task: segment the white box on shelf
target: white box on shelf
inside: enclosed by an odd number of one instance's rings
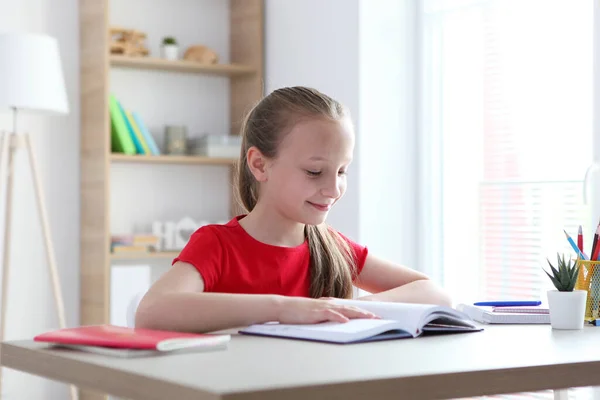
[[[236,135],[205,135],[198,138],[190,139],[188,147],[190,154],[211,157],[215,157],[234,158],[239,156],[241,147],[241,137]]]

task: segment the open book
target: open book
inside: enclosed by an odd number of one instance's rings
[[[352,319],[347,323],[329,322],[314,324],[291,324],[269,323],[252,325],[239,331],[243,334],[279,337],[336,343],[350,343],[405,338],[413,338],[421,335],[425,332],[445,333],[454,332],[473,332],[481,330],[468,315],[449,307],[424,304],[377,302],[356,300],[334,299],[335,303],[355,306],[373,312],[382,319]]]

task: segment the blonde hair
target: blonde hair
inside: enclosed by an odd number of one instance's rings
[[[314,89],[300,86],[277,89],[265,97],[247,114],[241,129],[242,145],[237,174],[238,193],[239,201],[248,212],[252,211],[258,200],[258,185],[247,164],[247,150],[254,146],[267,158],[276,158],[278,147],[284,137],[300,118],[322,118],[337,121],[350,115],[345,107],[334,99]],[[335,231],[324,224],[318,225],[306,225],[305,230],[310,252],[310,296],[314,298],[327,297],[350,298],[352,294],[352,284],[356,271],[355,261],[348,243]]]

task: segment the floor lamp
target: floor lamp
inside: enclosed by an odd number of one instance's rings
[[[2,263],[2,279],[0,321],[0,342],[4,340],[6,325],[7,295],[9,285],[12,194],[14,175],[14,155],[20,148],[25,148],[27,152],[43,234],[46,256],[50,274],[60,327],[66,328],[64,301],[56,264],[54,251],[42,189],[35,157],[28,134],[17,134],[17,113],[22,111],[46,114],[65,114],[69,112],[57,40],[47,35],[19,33],[0,34],[0,111],[12,109],[13,119],[13,131],[0,136],[0,177],[6,177],[6,191],[4,241]],[[70,386],[72,400],[77,398],[76,387]],[[0,367],[0,395],[2,386],[2,371]],[[6,171],[1,170],[6,159]]]

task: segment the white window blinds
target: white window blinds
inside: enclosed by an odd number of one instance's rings
[[[448,288],[466,299],[537,298],[544,296],[550,282],[541,269],[547,256],[554,260],[557,251],[571,252],[563,232],[564,228],[575,238],[578,225],[583,224],[589,252],[591,235],[595,227],[582,197],[584,172],[592,160],[592,0],[503,0],[473,1],[441,0],[421,2],[421,83],[420,88],[421,124],[422,240],[421,259]]]

